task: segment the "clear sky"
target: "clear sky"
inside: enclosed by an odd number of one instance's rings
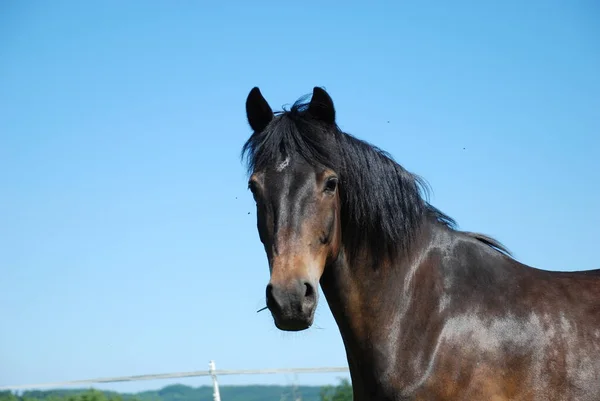
[[[256,231],[253,199],[247,190],[245,169],[238,154],[249,133],[243,104],[249,90],[257,84],[275,110],[324,85],[335,101],[340,127],[387,150],[406,168],[423,176],[433,187],[432,203],[456,219],[461,228],[492,234],[508,246],[522,262],[542,268],[567,270],[598,268],[600,178],[600,8],[594,1],[516,0],[497,2],[427,2],[221,1],[34,1],[3,1],[0,11],[0,385],[204,369],[211,358],[223,369],[346,365],[345,352],[336,326],[325,303],[319,307],[315,330],[293,334],[278,332],[267,312],[258,313],[268,279],[266,259]],[[222,377],[220,383],[291,383],[293,376]],[[100,386],[122,390],[158,388],[172,380]],[[297,383],[332,383],[339,374],[298,376]],[[207,378],[179,381],[191,385],[210,384]]]

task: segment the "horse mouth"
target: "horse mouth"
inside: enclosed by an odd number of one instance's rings
[[[285,331],[294,332],[306,330],[312,326],[313,319],[311,318],[282,319],[278,319],[274,316],[274,323],[276,327],[280,330]]]
[[[285,311],[275,308],[270,309],[275,325],[279,330],[286,331],[302,331],[311,327],[314,321],[315,307],[314,307],[307,310],[290,312],[291,311]]]

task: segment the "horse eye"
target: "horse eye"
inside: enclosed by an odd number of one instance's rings
[[[249,181],[248,185],[248,189],[251,191],[254,196],[256,193],[257,188],[256,183],[255,181]]]
[[[338,182],[338,179],[334,177],[327,179],[325,186],[325,190],[329,192],[333,192],[336,190]]]

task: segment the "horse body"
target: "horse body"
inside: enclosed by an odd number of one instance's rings
[[[422,242],[423,251],[415,251],[415,258],[381,268],[376,274],[360,265],[350,266],[341,257],[333,268],[326,271],[321,280],[322,289],[340,329],[348,355],[355,400],[600,400],[600,316],[598,297],[600,293],[600,270],[580,272],[549,272],[522,265],[469,236],[454,232],[433,223],[426,241]]]
[[[257,205],[257,228],[269,262],[270,278],[265,297],[277,327],[283,330],[304,330],[312,325],[320,285],[340,331],[347,354],[355,400],[600,400],[600,270],[573,272],[550,272],[516,262],[500,243],[485,235],[458,231],[452,219],[430,205],[419,191],[423,182],[396,163],[388,154],[341,131],[336,124],[333,103],[326,91],[315,87],[310,104],[296,103],[291,110],[275,115],[256,87],[249,94],[246,105],[248,120],[254,132],[243,148],[250,155],[250,186]]]

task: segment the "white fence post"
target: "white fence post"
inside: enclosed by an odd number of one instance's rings
[[[216,401],[221,401],[218,382],[217,379],[216,373],[215,364],[213,360],[212,359],[209,363],[209,372],[211,376],[213,384],[213,400]]]

